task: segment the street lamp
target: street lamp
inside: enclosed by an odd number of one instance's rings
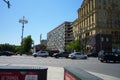
[[[22,52],[22,49],[23,37],[24,28],[24,24],[27,24],[28,23],[27,19],[26,21],[24,15],[23,18],[19,20],[19,23],[23,24],[22,25],[22,30],[21,43],[21,51]],[[21,53],[21,56],[23,54]]]

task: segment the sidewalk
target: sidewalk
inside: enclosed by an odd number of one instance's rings
[[[48,67],[48,69],[47,80],[64,80],[64,69],[60,67]]]
[[[46,79],[51,80],[64,80],[64,69],[60,67],[48,67],[48,78]],[[118,78],[111,76],[102,74],[89,71],[86,71],[89,73],[101,78],[104,80],[120,80],[120,78]]]
[[[47,80],[64,80],[64,69],[61,67],[55,67],[47,66],[43,66],[48,68],[47,73]],[[0,64],[0,66],[40,66],[38,65],[32,65],[18,64]]]
[[[103,74],[93,72],[87,71],[89,73],[101,78],[104,80],[120,80],[120,78],[118,78],[111,76]]]

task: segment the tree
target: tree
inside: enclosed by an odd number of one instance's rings
[[[33,41],[30,35],[26,37],[23,39],[22,46],[22,48],[24,53],[29,53],[31,49],[33,42]]]
[[[76,51],[81,51],[81,46],[82,48],[81,42],[78,40],[72,42],[67,45],[66,46],[66,50],[71,52],[75,50]]]
[[[11,45],[7,43],[3,44],[0,44],[0,51],[9,51],[16,52],[20,51],[20,46],[12,45]]]
[[[72,45],[72,42],[66,45],[66,50],[70,52],[73,52],[74,49]]]

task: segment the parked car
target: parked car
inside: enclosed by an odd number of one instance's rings
[[[68,58],[68,57],[70,53],[68,52],[58,52],[60,53],[55,53],[54,52],[53,57],[57,58],[62,57]]]
[[[48,57],[49,55],[50,54],[46,51],[39,51],[37,52],[32,54],[32,56],[37,57]]]
[[[96,52],[91,52],[86,55],[89,57],[98,57],[98,53]]]
[[[98,60],[102,61],[100,62],[104,62],[104,61],[106,62],[115,61],[113,62],[120,61],[120,53],[109,51],[110,52],[106,51],[100,51],[98,54]]]
[[[56,53],[59,53],[59,50],[52,50],[48,51],[50,57],[54,57],[52,56]]]
[[[0,51],[0,56],[10,56],[14,55],[14,53],[9,51]]]
[[[69,58],[74,59],[87,59],[87,55],[84,54],[80,52],[74,52],[70,54],[69,53]]]

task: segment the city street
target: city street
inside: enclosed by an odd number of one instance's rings
[[[18,56],[0,56],[0,65],[37,65],[42,67],[46,66],[57,67],[74,66],[78,67],[87,71],[94,72],[107,75],[115,77],[120,78],[120,63],[101,63],[100,60],[99,62],[97,58],[89,58],[86,60],[74,60],[63,58],[59,58],[57,59],[53,57],[49,57],[45,58],[37,57],[36,58],[32,56],[28,56],[24,55],[22,56],[16,55]]]

